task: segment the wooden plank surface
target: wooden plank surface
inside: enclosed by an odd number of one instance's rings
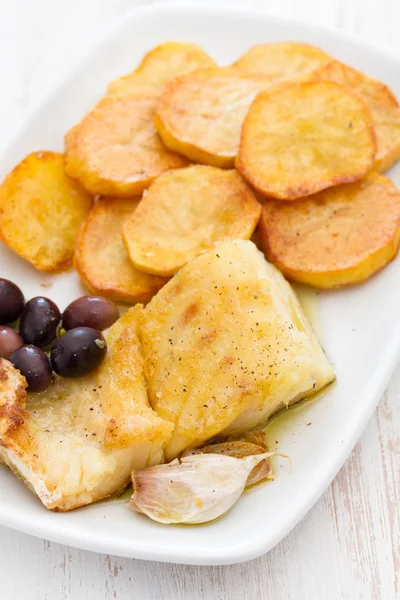
[[[289,536],[271,552],[260,559],[241,565],[222,567],[195,567],[160,564],[105,556],[73,549],[0,528],[0,598],[7,600],[99,599],[124,600],[210,600],[259,600],[399,600],[400,593],[400,368],[368,427],[347,463],[324,496]],[[128,12],[133,5],[150,3],[124,0],[0,0],[0,151],[27,111],[38,102],[56,79],[80,54],[107,24]],[[400,0],[329,0],[241,0],[247,4],[265,8],[273,14],[288,15],[335,27],[361,36],[375,44],[388,47],[400,55]]]

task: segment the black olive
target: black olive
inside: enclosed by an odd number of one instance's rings
[[[115,303],[105,298],[98,296],[84,296],[72,302],[65,310],[63,314],[62,321],[63,327],[68,330],[78,327],[88,327],[102,331],[113,324],[119,317],[119,310]]]
[[[9,360],[10,360],[26,379],[28,384],[28,391],[33,392],[37,392],[45,390],[51,382],[52,376],[52,371],[48,357],[40,348],[30,345],[26,345],[20,347],[12,353]]]
[[[11,323],[20,317],[22,311],[24,306],[24,297],[19,287],[12,282],[6,279],[0,278],[0,324],[7,324]]]
[[[25,343],[34,345],[42,348],[47,346],[56,338],[58,325],[59,325],[61,318],[60,312],[56,304],[51,300],[45,297],[40,296],[31,299],[26,304],[21,315],[19,328],[19,332]]]
[[[12,352],[23,345],[23,342],[20,336],[12,329],[6,325],[0,325],[0,358],[10,359],[9,358]]]
[[[107,350],[107,344],[101,332],[91,328],[85,327],[78,327],[70,330],[56,340],[52,348],[50,360],[53,370],[58,374],[64,377],[80,377],[88,373],[100,365],[106,354]]]

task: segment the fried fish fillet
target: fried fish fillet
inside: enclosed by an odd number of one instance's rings
[[[44,393],[25,395],[25,378],[6,360],[0,358],[0,458],[36,493],[47,508],[65,511],[120,493],[129,484],[131,469],[142,469],[163,461],[165,445],[171,435],[172,425],[158,416],[149,406],[143,372],[143,363],[137,336],[137,317],[141,307],[132,308],[105,333],[108,344],[108,354],[98,370],[84,378],[74,379],[57,378]]]
[[[180,270],[152,300],[139,317],[139,333],[145,360],[145,371],[150,402],[160,417],[174,423],[174,430],[166,448],[166,460],[174,459],[182,450],[199,446],[215,435],[239,434],[257,426],[278,410],[318,391],[334,379],[334,372],[305,317],[293,291],[283,277],[263,256],[252,242],[237,240],[225,242],[193,260]]]

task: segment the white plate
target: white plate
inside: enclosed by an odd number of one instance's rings
[[[277,464],[278,477],[275,482],[261,485],[246,493],[228,514],[216,522],[199,527],[161,526],[129,511],[122,502],[103,503],[65,514],[47,512],[33,495],[4,468],[0,466],[0,523],[31,534],[84,549],[130,557],[190,564],[227,564],[252,559],[271,549],[298,523],[327,487],[342,465],[369,420],[400,357],[400,263],[399,259],[364,285],[319,296],[319,315],[325,348],[336,369],[338,382],[323,399],[296,412],[285,428],[279,432],[279,449],[293,457],[292,472],[285,463]],[[117,25],[63,81],[30,117],[4,154],[0,174],[1,178],[30,151],[42,149],[62,150],[63,135],[101,96],[109,80],[131,70],[147,50],[165,40],[185,40],[199,43],[222,64],[231,62],[249,47],[257,43],[280,40],[300,40],[316,44],[340,59],[387,83],[400,98],[400,61],[359,41],[329,30],[267,15],[257,11],[202,5],[153,6],[135,11]],[[19,283],[28,297],[39,294],[49,295],[63,307],[83,292],[75,274],[50,277],[41,275],[2,246],[0,252],[0,274]],[[400,184],[400,166],[392,170],[391,176]],[[51,288],[40,287],[47,281],[54,282]]]

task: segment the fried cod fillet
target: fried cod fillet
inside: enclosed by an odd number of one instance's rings
[[[139,316],[139,333],[145,360],[145,369],[150,403],[160,417],[174,423],[174,431],[166,447],[166,459],[171,460],[186,448],[198,447],[215,435],[239,434],[257,426],[277,411],[318,391],[334,379],[334,372],[304,315],[293,290],[276,268],[267,262],[251,241],[226,241],[188,263],[158,293]]]
[[[174,427],[158,416],[149,406],[143,372],[143,362],[137,336],[137,318],[141,308],[137,306],[124,315],[105,334],[108,345],[108,353],[100,368],[86,377],[75,379],[64,379],[58,376],[44,393],[26,394],[26,379],[6,360],[0,358],[0,459],[10,467],[40,499],[47,508],[62,511],[67,511],[122,492],[129,483],[131,471],[148,467],[163,461],[165,446]]]

